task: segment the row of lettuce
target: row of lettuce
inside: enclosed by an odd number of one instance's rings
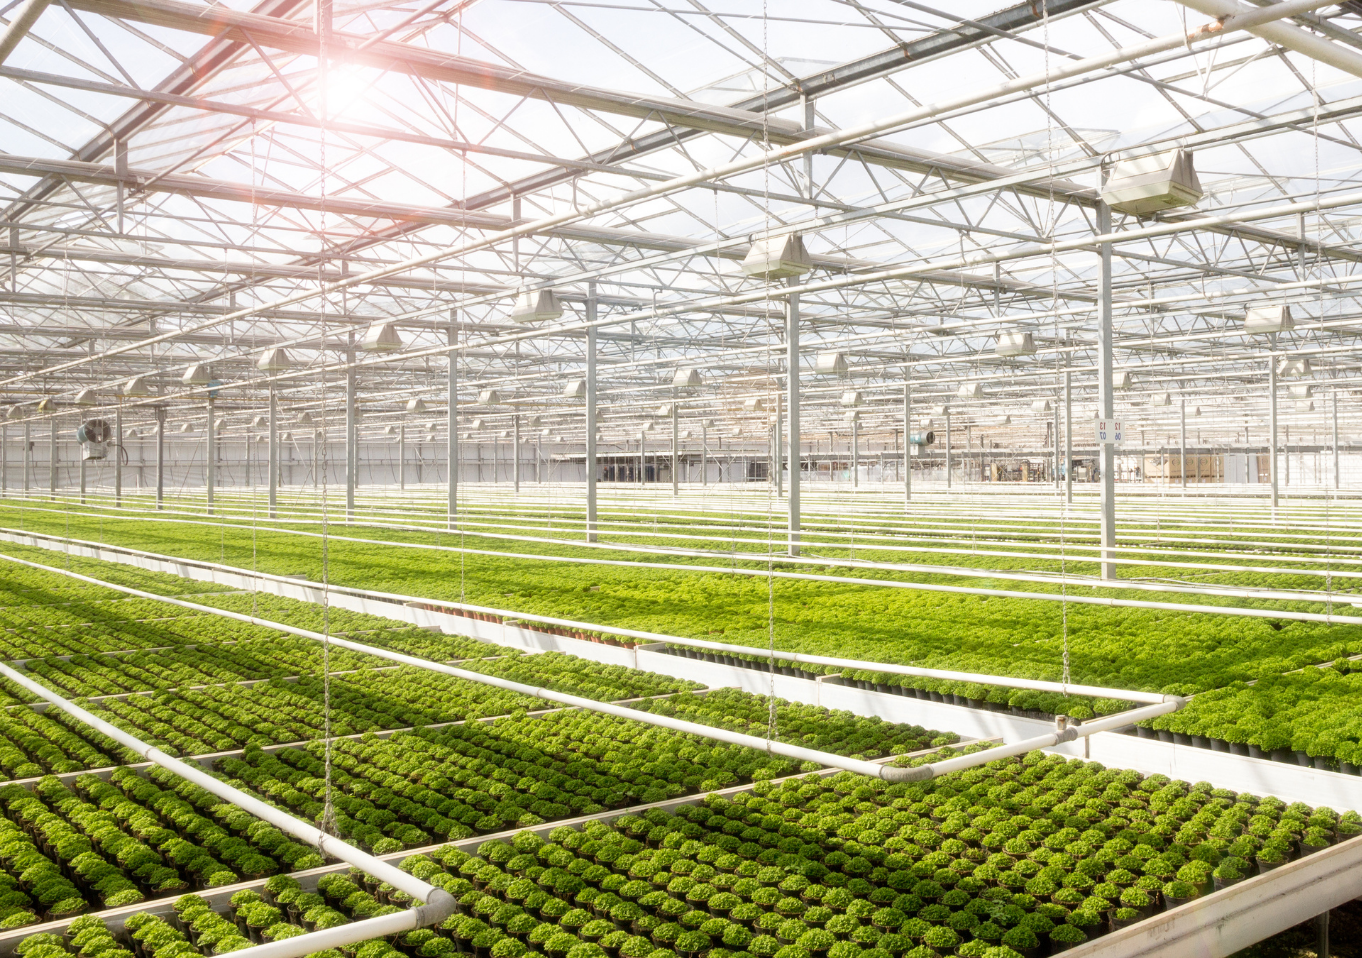
[[[591,713],[564,710],[537,718],[528,715],[333,743],[332,796],[339,834],[378,854],[672,798],[797,772],[802,767],[757,749],[715,745],[692,736]],[[0,787],[0,861],[8,878],[0,920],[16,925],[292,871],[322,864],[310,848],[285,840],[278,830],[161,768],[116,768],[108,781],[89,773]],[[325,744],[268,753],[254,746],[215,765],[219,776],[308,820],[321,819],[326,795]],[[863,748],[868,734],[906,744],[952,741],[954,736],[777,701],[775,711],[793,738],[801,726],[823,726],[836,732],[825,747],[846,753]],[[741,705],[744,693],[734,693],[712,703],[708,717],[717,719]],[[768,702],[754,699],[751,709],[766,711]]]
[[[1013,958],[1066,949],[1362,831],[1360,817],[1267,799],[1035,753],[919,784],[894,784],[841,773],[767,781],[729,797],[710,793],[701,802],[533,832],[462,848],[451,844],[404,858],[402,868],[455,896],[459,911],[438,926],[352,948],[353,958],[392,958],[395,949],[418,958],[452,958],[457,954],[503,958],[807,958]],[[410,896],[353,869],[326,873],[312,886],[278,873],[255,889],[238,891],[220,914],[197,894],[180,897],[171,916],[134,915],[117,935],[95,915],[74,919],[65,936],[37,933],[20,944],[22,958],[174,958],[225,953],[395,911],[411,904]]]
[[[1063,670],[1065,645],[1073,681],[1084,684],[1185,694],[1278,674],[1362,651],[1362,635],[1355,626],[1099,606],[1066,606],[1054,601],[948,594],[824,581],[781,581],[774,585],[775,642],[787,650],[964,671],[1058,680]],[[328,550],[329,576],[338,584],[514,610],[640,630],[765,647],[768,642],[768,597],[765,579],[721,574],[531,561],[522,557],[398,547],[353,536]],[[70,517],[71,531],[98,522],[105,536],[135,547],[190,556],[209,551],[228,563],[320,579],[320,555],[300,553],[289,533],[228,526],[222,528],[172,527],[129,521]],[[436,534],[385,532],[385,537],[434,546],[449,545]],[[35,514],[28,520],[64,533],[67,516]],[[473,539],[466,543],[476,550],[495,551],[498,543]],[[1202,598],[1202,604],[1239,601]]]
[[[176,756],[205,755],[256,745],[275,745],[319,738],[327,730],[328,683],[314,675],[295,680],[273,679],[253,685],[229,684],[188,690],[75,700],[97,716]],[[410,666],[372,669],[335,676],[329,681],[330,733],[341,736],[461,721],[534,709],[552,704],[532,696]],[[39,712],[24,706],[0,711],[0,770],[10,779],[112,766],[138,760],[132,753],[57,708]],[[556,652],[535,656],[509,656],[464,664],[508,679],[610,701],[669,694],[697,687],[694,683],[616,666],[602,666]]]

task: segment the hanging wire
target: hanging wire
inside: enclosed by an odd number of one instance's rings
[[[769,682],[767,739],[768,745],[777,738],[777,715],[775,685],[775,658],[774,654],[775,616],[773,537],[774,480],[771,476],[767,494],[767,588],[768,610],[768,676]],[[763,229],[765,240],[769,245],[772,221],[770,197],[770,175],[769,102],[770,86],[769,21],[768,0],[762,0],[762,47],[761,68],[763,87],[762,113],[763,187]],[[772,305],[769,282],[767,282],[765,303],[768,322]],[[771,337],[767,336],[766,367],[771,368]],[[779,469],[779,452],[774,465]],[[794,369],[788,371],[790,376],[797,375]]]
[[[1313,102],[1312,131],[1314,167],[1316,242],[1322,245],[1324,234],[1324,221],[1320,204],[1321,196],[1320,136],[1319,127],[1321,104],[1317,81],[1317,61],[1311,59],[1311,90]],[[1325,567],[1326,617],[1331,619],[1333,606],[1331,561],[1332,557],[1331,498],[1337,494],[1338,477],[1334,476],[1334,490],[1326,486],[1323,498],[1325,515]],[[1317,274],[1319,318],[1320,328],[1324,329],[1326,304],[1324,285],[1324,259],[1317,249],[1315,259],[1315,270]],[[1337,415],[1337,385],[1330,394],[1335,420]],[[1332,452],[1336,464],[1339,460],[1335,435]],[[1301,256],[1304,260],[1305,242],[1304,229],[1302,228]],[[1316,470],[1316,479],[1318,483],[1320,470]]]
[[[460,453],[450,457],[449,470],[449,480],[456,488],[455,521],[459,532],[460,548],[459,556],[460,568],[460,602],[466,602],[466,535],[461,513],[457,508],[457,473]],[[464,10],[468,4],[460,4],[457,12],[456,54],[461,56],[463,32],[462,22]],[[462,136],[459,125],[459,109],[462,98],[461,93],[456,92],[453,117],[456,134]],[[467,155],[460,165],[461,175],[461,197],[467,197]],[[461,351],[455,350],[450,353],[450,363],[454,365],[456,389],[460,381],[458,363]],[[459,276],[461,302],[466,294],[466,272],[460,269]],[[450,417],[453,429],[457,430],[459,423],[457,414]],[[450,395],[449,402],[457,407],[457,395]],[[451,432],[449,443],[455,443],[455,434]]]
[[[328,411],[325,366],[323,362],[321,389],[321,425],[322,429],[321,480],[322,501],[321,508],[323,726],[324,748],[324,800],[320,829],[333,836],[338,833],[333,796],[333,748],[330,675],[331,623],[330,619],[328,445],[325,438],[328,425]],[[318,0],[318,92],[320,193],[318,276],[319,289],[325,289],[328,170],[327,166],[328,72],[328,43],[330,34],[331,0]],[[328,341],[328,295],[322,294],[320,303],[321,347],[324,351]]]
[[[1054,161],[1054,116],[1051,103],[1051,54],[1048,0],[1042,0],[1042,19],[1044,62],[1046,80],[1043,92],[1047,125],[1046,161],[1051,170],[1047,180],[1048,207],[1047,222],[1051,241],[1057,229],[1053,171]],[[1070,641],[1067,608],[1067,571],[1066,534],[1067,504],[1063,504],[1059,510],[1060,520],[1060,565],[1062,656],[1062,682],[1067,696],[1067,685],[1071,682]],[[1052,311],[1055,315],[1055,339],[1059,340],[1058,259],[1053,242],[1050,243]],[[1065,360],[1063,351],[1057,351],[1057,369]],[[1066,471],[1071,468],[1071,463],[1066,460],[1064,467]]]

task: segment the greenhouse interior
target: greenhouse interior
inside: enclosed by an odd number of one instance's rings
[[[1362,35],[1359,0],[230,0],[0,0],[0,958],[1089,958],[1362,958]]]

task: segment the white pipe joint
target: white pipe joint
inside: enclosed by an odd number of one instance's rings
[[[456,911],[457,901],[448,893],[441,889],[433,889],[427,903],[416,907],[293,937],[250,947],[233,953],[244,958],[300,958],[332,948],[339,948],[373,939],[400,934],[419,928],[437,925]]]
[[[903,768],[882,766],[878,777],[890,782],[916,782],[927,781],[939,776],[977,766],[996,759],[1014,757],[1039,749],[1049,748],[1101,732],[1121,728],[1139,721],[1176,711],[1184,707],[1188,700],[1175,696],[1166,696],[1165,702],[1119,713],[1079,725],[1071,725],[1044,735],[913,768]]]

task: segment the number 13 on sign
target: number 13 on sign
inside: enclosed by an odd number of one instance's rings
[[[1097,419],[1096,424],[1096,434],[1097,442],[1101,444],[1116,443],[1122,443],[1122,421],[1116,420]]]

